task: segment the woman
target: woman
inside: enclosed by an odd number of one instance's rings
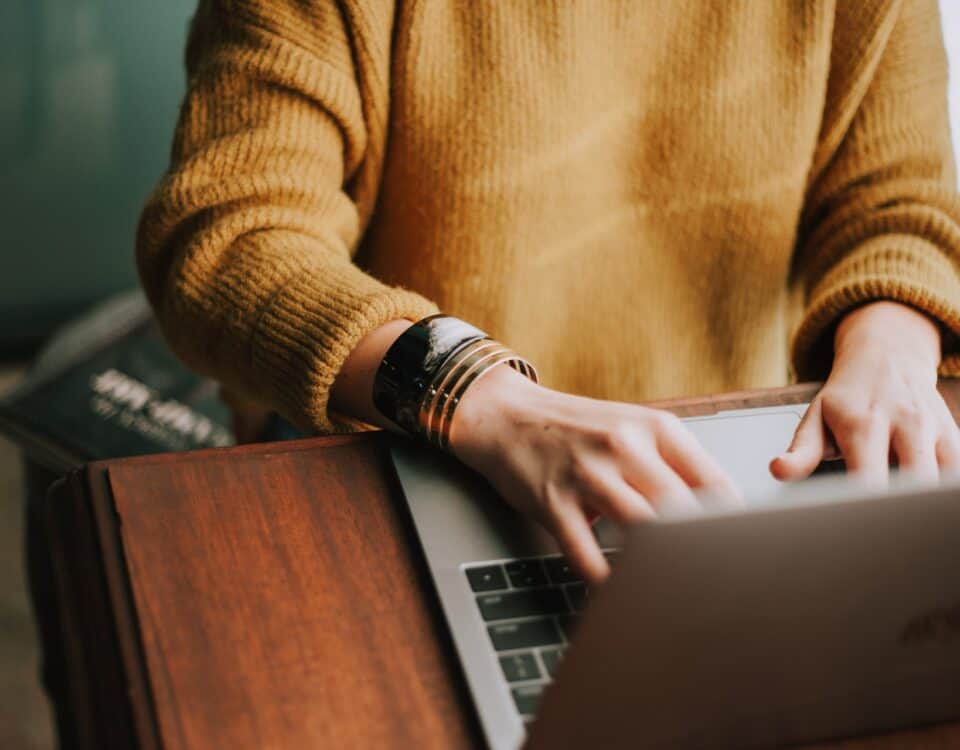
[[[452,0],[204,0],[196,16],[187,55],[189,84],[169,171],[146,207],[137,244],[141,277],[171,344],[189,364],[218,378],[242,402],[260,402],[313,434],[400,424],[423,436],[423,385],[439,387],[448,449],[489,478],[507,500],[547,525],[578,569],[595,582],[608,572],[588,526],[598,513],[623,523],[648,517],[668,502],[692,502],[695,488],[734,498],[736,489],[675,418],[631,403],[662,397],[782,384],[789,377],[828,377],[788,451],[770,466],[779,479],[800,479],[836,445],[850,469],[882,482],[891,456],[900,466],[931,477],[960,465],[960,436],[935,386],[938,372],[957,373],[960,324],[960,218],[946,112],[946,70],[936,0],[776,3],[577,1],[469,3]],[[455,401],[439,382],[468,372],[457,363],[476,334],[461,318],[515,349],[538,369],[544,386],[508,366],[490,367]],[[415,325],[440,310],[451,316]]]

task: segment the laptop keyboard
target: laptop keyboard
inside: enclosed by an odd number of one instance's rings
[[[471,564],[464,571],[500,666],[501,675],[509,687],[517,710],[525,722],[532,719],[543,691],[550,684],[573,634],[579,614],[586,607],[590,591],[561,555]],[[618,553],[608,549],[605,554],[611,562]]]

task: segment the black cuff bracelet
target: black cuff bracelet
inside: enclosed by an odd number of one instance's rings
[[[423,319],[410,326],[391,346],[380,365],[373,385],[373,401],[378,411],[410,434],[418,434],[420,430],[418,418],[421,403],[430,384],[446,362],[466,345],[489,337],[484,332],[456,318],[441,314],[436,314]]]

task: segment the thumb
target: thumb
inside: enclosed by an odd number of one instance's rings
[[[793,481],[805,478],[815,470],[823,458],[826,444],[820,399],[815,399],[808,408],[794,436],[792,443],[786,452],[771,461],[770,470],[775,478],[785,481]]]

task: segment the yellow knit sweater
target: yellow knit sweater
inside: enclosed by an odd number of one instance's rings
[[[176,136],[171,168],[147,204],[138,238],[141,279],[171,344],[187,363],[316,432],[349,426],[327,409],[329,387],[351,348],[369,331],[394,318],[418,319],[439,308],[485,329],[533,361],[550,387],[624,402],[784,383],[792,366],[801,377],[821,375],[828,364],[831,327],[850,307],[879,297],[903,301],[937,317],[945,327],[945,370],[960,372],[960,216],[946,112],[946,69],[936,0],[809,0],[802,2],[667,0],[212,0],[201,2],[188,47],[189,90]]]

